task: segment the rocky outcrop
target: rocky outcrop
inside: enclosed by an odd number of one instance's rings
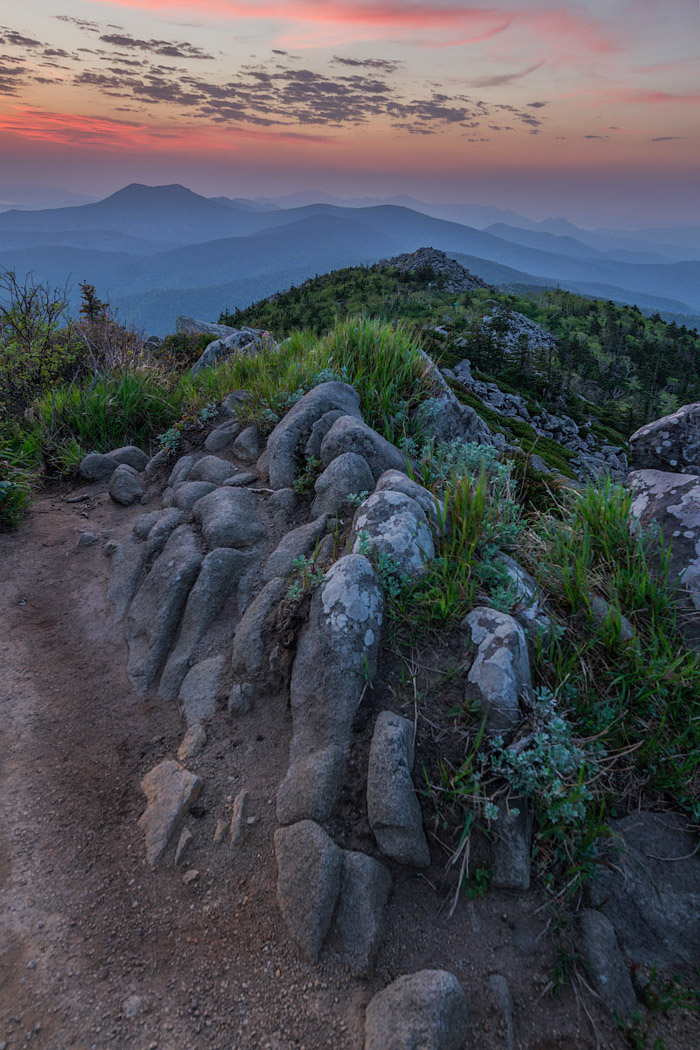
[[[268,332],[247,327],[240,329],[233,329],[208,345],[198,360],[191,368],[191,374],[195,375],[203,369],[218,363],[235,354],[252,354],[273,348],[277,345]]]
[[[425,512],[417,501],[404,493],[388,489],[384,489],[368,497],[361,505],[355,514],[350,542],[354,553],[371,553],[374,558],[385,557],[393,570],[402,578],[416,578],[425,572],[426,564],[435,557],[435,548],[432,533]]]
[[[420,868],[430,865],[430,853],[423,829],[422,816],[412,779],[414,756],[414,726],[405,719],[388,711],[382,711],[377,718],[370,748],[367,783],[367,806],[370,825],[380,848],[385,855],[402,864]]]
[[[353,453],[363,458],[368,465],[376,482],[383,473],[390,469],[406,471],[407,456],[356,416],[347,415],[337,418],[323,440],[320,450],[320,458],[324,467],[328,467],[330,463],[343,453]]]
[[[672,414],[644,426],[636,431],[630,439],[632,465],[635,470],[656,470],[678,473],[700,474],[700,402],[684,406]]]
[[[399,255],[390,259],[380,261],[375,268],[379,269],[392,268],[403,274],[412,274],[436,283],[439,288],[456,293],[487,287],[484,281],[472,273],[455,260],[448,257],[443,251],[430,247],[422,247],[415,251]]]

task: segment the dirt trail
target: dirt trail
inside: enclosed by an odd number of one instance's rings
[[[286,769],[290,717],[280,697],[259,705],[244,725],[234,726],[224,715],[210,726],[206,757],[193,767],[205,780],[204,792],[187,822],[197,835],[186,865],[177,869],[171,861],[154,873],[148,868],[138,819],[145,803],[138,784],[146,771],[177,750],[184,729],[176,706],[135,694],[127,678],[123,627],[115,624],[105,595],[109,563],[102,551],[106,539],[122,540],[143,508],[119,509],[104,494],[85,488],[85,502],[67,503],[68,490],[38,500],[20,532],[0,539],[0,1050],[127,1047],[131,1050],[361,1050],[364,1007],[370,995],[399,974],[429,967],[450,968],[465,987],[470,1009],[471,1046],[492,1050],[510,1046],[496,1002],[485,991],[490,973],[508,975],[515,1018],[514,1050],[567,1050],[597,1046],[591,1015],[605,1048],[622,1048],[627,1043],[594,1001],[584,1010],[572,987],[556,998],[543,996],[556,961],[538,896],[489,893],[484,900],[462,902],[451,920],[444,905],[450,891],[440,862],[423,875],[397,869],[387,939],[380,953],[375,978],[366,985],[351,978],[330,956],[318,968],[306,964],[288,938],[275,903],[276,869],[272,847],[275,791]],[[250,790],[253,823],[242,850],[212,844],[216,821],[230,816],[230,803],[243,786]],[[99,538],[91,547],[78,547],[80,533],[89,530]],[[693,1047],[691,1033],[667,1045]],[[187,867],[199,872],[193,882],[182,881]]]

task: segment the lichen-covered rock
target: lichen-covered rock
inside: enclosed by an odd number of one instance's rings
[[[292,573],[295,560],[300,557],[311,555],[325,531],[327,520],[325,515],[315,520],[298,527],[285,535],[277,547],[270,555],[266,564],[263,575],[264,580],[268,581],[276,577],[286,577]]]
[[[342,854],[339,848],[320,826],[308,819],[288,827],[276,829],[274,840],[278,870],[277,899],[283,917],[291,935],[311,962],[316,962],[330,925],[341,883]]]
[[[205,541],[210,548],[221,547],[230,547],[243,548],[252,546],[264,538],[266,530],[257,513],[255,494],[246,488],[221,487],[196,502],[193,508],[194,519],[200,524]]]
[[[688,643],[700,651],[700,475],[666,473],[655,470],[642,470],[631,473],[629,480],[633,490],[632,514],[645,527],[655,522],[661,528],[665,542],[671,547],[670,569],[672,578],[679,582],[679,592],[682,608],[681,625]]]
[[[687,473],[700,474],[700,402],[684,406],[672,414],[642,427],[632,435],[629,442],[631,453],[632,465],[635,470],[657,470],[675,473]]]
[[[590,889],[592,903],[604,913],[613,925],[622,950],[638,967],[655,967],[670,975],[691,971],[700,965],[700,856],[696,831],[688,818],[676,813],[640,811],[610,823],[611,838],[605,864],[600,864]]]
[[[341,887],[333,922],[333,942],[350,972],[359,977],[368,977],[372,971],[375,957],[382,940],[385,926],[386,910],[392,882],[390,873],[382,863],[360,852],[343,851]]]
[[[496,552],[495,559],[504,567],[508,577],[508,588],[513,595],[513,603],[511,609],[511,614],[524,628],[545,633],[551,629],[552,621],[546,607],[546,601],[536,581],[521,565],[508,555],[502,552]]]
[[[509,733],[515,729],[520,719],[520,696],[532,686],[530,666],[526,640],[521,626],[509,615],[483,606],[472,609],[461,626],[470,631],[473,644],[477,647],[476,656],[468,674],[467,695],[476,702],[486,717],[486,732],[490,735],[501,735]]]
[[[338,418],[327,433],[321,445],[321,461],[325,469],[339,455],[350,452],[363,457],[369,466],[375,481],[387,470],[392,469],[406,471],[407,456],[355,415],[348,414]]]
[[[376,485],[375,493],[386,491],[400,492],[416,501],[420,506],[432,524],[436,527],[440,527],[443,508],[441,501],[437,499],[433,493],[409,477],[404,472],[396,470],[388,470],[382,474]]]
[[[196,375],[203,369],[218,363],[235,354],[252,354],[276,347],[275,341],[268,332],[244,326],[240,329],[233,329],[208,345],[198,360],[190,369],[191,375]]]
[[[176,644],[169,656],[159,683],[158,695],[164,700],[171,701],[175,699],[198,646],[227,601],[232,605],[228,619],[232,630],[234,621],[238,584],[252,564],[251,555],[231,548],[219,548],[210,552],[203,560],[200,572],[187,600]]]
[[[637,1011],[638,1006],[629,971],[622,956],[612,924],[602,913],[591,909],[584,909],[579,916],[582,952],[588,973],[594,988],[609,1011],[621,1021],[624,1021]]]
[[[264,464],[259,461],[258,468],[262,474],[264,469],[269,473],[270,485],[273,489],[290,488],[294,483],[297,471],[298,452],[302,443],[306,443],[316,422],[329,411],[338,410],[355,418],[360,419],[359,396],[352,386],[341,382],[333,381],[316,386],[299,400],[277,425],[268,440]]]
[[[385,555],[400,577],[414,578],[423,574],[427,563],[435,557],[434,539],[425,513],[417,501],[401,492],[386,489],[368,497],[358,509],[355,515],[350,542],[354,554],[363,552],[366,544],[375,555]]]
[[[374,488],[374,477],[365,459],[355,453],[349,452],[337,456],[321,474],[316,481],[314,487],[316,495],[311,508],[311,517],[316,518],[325,515],[337,517],[342,519],[353,516],[357,506],[350,497],[371,493]]]
[[[147,807],[139,821],[145,835],[147,859],[151,867],[156,867],[163,855],[172,836],[190,805],[195,801],[202,787],[202,782],[200,778],[184,769],[174,760],[165,760],[155,767],[143,778],[141,785],[147,799]]]
[[[382,991],[376,994],[368,1005],[366,1013],[364,1050],[464,1050],[467,1037],[467,1007],[466,998],[460,984],[452,974],[439,970],[427,970],[400,977]]]
[[[367,559],[357,555],[347,555],[333,565],[312,599],[307,626],[299,640],[290,683],[290,699],[293,728],[289,770],[278,791],[277,810],[279,822],[290,823],[306,818],[325,821],[335,810],[344,779],[354,717],[367,682],[376,670],[384,601],[377,576]]]
[[[137,471],[125,464],[119,464],[109,480],[108,487],[109,494],[113,501],[124,506],[129,506],[142,498],[143,490]]]
[[[216,486],[221,486],[229,478],[237,473],[237,468],[229,461],[214,455],[206,455],[195,462],[190,469],[188,477],[188,482],[201,481],[209,482]]]
[[[377,719],[370,748],[367,783],[367,803],[369,822],[378,844],[383,853],[397,862],[415,867],[427,867],[430,862],[430,853],[423,829],[422,816],[412,779],[414,755],[414,727],[409,721],[389,711],[381,711]]]
[[[126,622],[126,638],[129,646],[128,675],[135,688],[143,693],[153,683],[164,662],[172,643],[191,587],[200,569],[202,558],[196,538],[189,526],[179,526],[170,536],[162,552],[154,563],[131,605]]]

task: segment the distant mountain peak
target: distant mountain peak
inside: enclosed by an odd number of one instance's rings
[[[134,182],[127,185],[109,196],[104,200],[132,200],[153,197],[188,200],[201,197],[193,191],[178,183],[153,186]]]

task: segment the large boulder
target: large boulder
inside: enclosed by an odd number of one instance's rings
[[[317,385],[300,399],[276,426],[268,440],[267,448],[264,454],[271,487],[275,490],[293,487],[298,468],[298,454],[302,443],[306,443],[316,422],[329,412],[340,410],[345,415],[360,420],[359,396],[352,386],[338,381],[333,381]],[[262,473],[264,465],[259,462],[258,466]]]
[[[435,548],[432,532],[426,515],[419,503],[404,493],[386,489],[372,495],[361,504],[355,515],[350,542],[354,553],[364,552],[367,545],[375,556],[384,555],[399,576],[411,579],[421,575],[425,572],[426,564],[435,557]]]
[[[419,868],[430,865],[430,853],[423,829],[422,816],[412,779],[414,755],[414,728],[411,722],[389,711],[383,711],[378,715],[370,747],[367,783],[367,802],[369,822],[378,844],[384,854],[397,862]]]
[[[467,1001],[460,984],[452,974],[439,970],[427,970],[400,977],[382,991],[376,994],[368,1005],[366,1013],[364,1050],[464,1050],[467,1037]]]
[[[277,829],[274,840],[278,869],[277,900],[289,932],[307,957],[313,962],[317,960],[330,925],[341,885],[342,853],[340,849],[320,826],[309,820],[305,820],[291,826]]]
[[[138,691],[145,692],[155,679],[163,664],[171,646],[191,587],[201,567],[202,557],[196,537],[188,526],[179,526],[170,536],[162,552],[155,561],[132,603],[126,621],[126,637],[129,647],[127,672],[132,683]]]
[[[599,866],[598,876],[591,886],[591,900],[612,923],[622,950],[636,966],[657,968],[671,975],[691,971],[700,965],[700,854],[697,837],[689,819],[675,813],[640,811],[610,823],[611,838],[605,863]]]
[[[511,616],[484,606],[472,609],[461,625],[470,632],[472,642],[476,647],[476,655],[468,674],[467,696],[476,703],[486,718],[486,733],[492,736],[509,734],[516,728],[520,719],[520,696],[532,687],[531,673],[526,639],[522,628]]]
[[[688,644],[700,650],[700,475],[670,473],[654,470],[640,470],[629,475],[633,493],[632,514],[645,527],[655,522],[661,528],[665,542],[671,547],[670,569],[674,580],[678,582],[683,615],[681,621]]]
[[[493,435],[486,423],[471,406],[462,404],[450,391],[449,395],[429,399],[421,405],[417,415],[417,419],[426,435],[438,443],[457,441],[484,444],[493,444]]]
[[[119,464],[109,480],[108,487],[109,494],[113,501],[123,506],[129,506],[142,498],[143,490],[137,471],[125,464]]]
[[[225,337],[234,333],[237,330],[231,326],[206,322],[185,315],[181,315],[176,318],[175,325],[177,334],[212,334],[218,337]]]
[[[210,548],[221,547],[250,547],[262,540],[266,534],[266,530],[257,513],[255,494],[249,489],[237,487],[221,487],[209,493],[195,503],[193,509],[194,518],[200,524],[205,541]]]
[[[336,457],[349,452],[362,456],[368,464],[376,482],[386,470],[393,469],[406,472],[407,456],[356,416],[349,414],[338,418],[327,433],[321,445],[320,458],[325,469]]]
[[[311,508],[311,517],[315,518],[324,515],[346,518],[354,514],[356,506],[351,497],[370,493],[374,488],[374,477],[365,459],[355,453],[347,452],[335,458],[316,480],[314,488],[316,495]]]
[[[109,452],[108,456],[118,464],[124,464],[139,472],[144,471],[149,461],[148,455],[141,449],[136,446],[130,445],[118,448]]]
[[[113,458],[105,454],[94,452],[86,455],[81,461],[79,468],[79,472],[82,478],[92,482],[109,480],[119,464]]]
[[[217,486],[223,485],[226,480],[238,472],[236,466],[230,462],[214,455],[206,455],[194,463],[189,471],[188,482],[205,481]]]
[[[700,402],[684,406],[672,414],[644,426],[635,432],[629,440],[633,468],[637,470],[651,469],[676,473],[691,473],[700,474]]]
[[[250,554],[230,548],[219,548],[210,552],[203,560],[200,572],[188,598],[176,644],[169,656],[159,683],[158,695],[169,702],[175,699],[198,646],[227,601],[233,600],[234,606],[228,619],[232,629],[238,585],[254,560]]]
[[[290,699],[293,728],[289,770],[278,791],[277,812],[280,823],[291,823],[303,819],[326,820],[335,810],[345,777],[354,716],[367,684],[376,670],[384,602],[381,588],[375,572],[365,557],[349,554],[334,564],[311,600],[308,624],[299,640],[290,683]]]
[[[174,506],[181,511],[186,520],[190,520],[195,504],[205,496],[215,491],[216,486],[212,482],[187,480],[178,485],[176,489],[172,491],[172,498],[167,500],[164,493],[164,506]]]

